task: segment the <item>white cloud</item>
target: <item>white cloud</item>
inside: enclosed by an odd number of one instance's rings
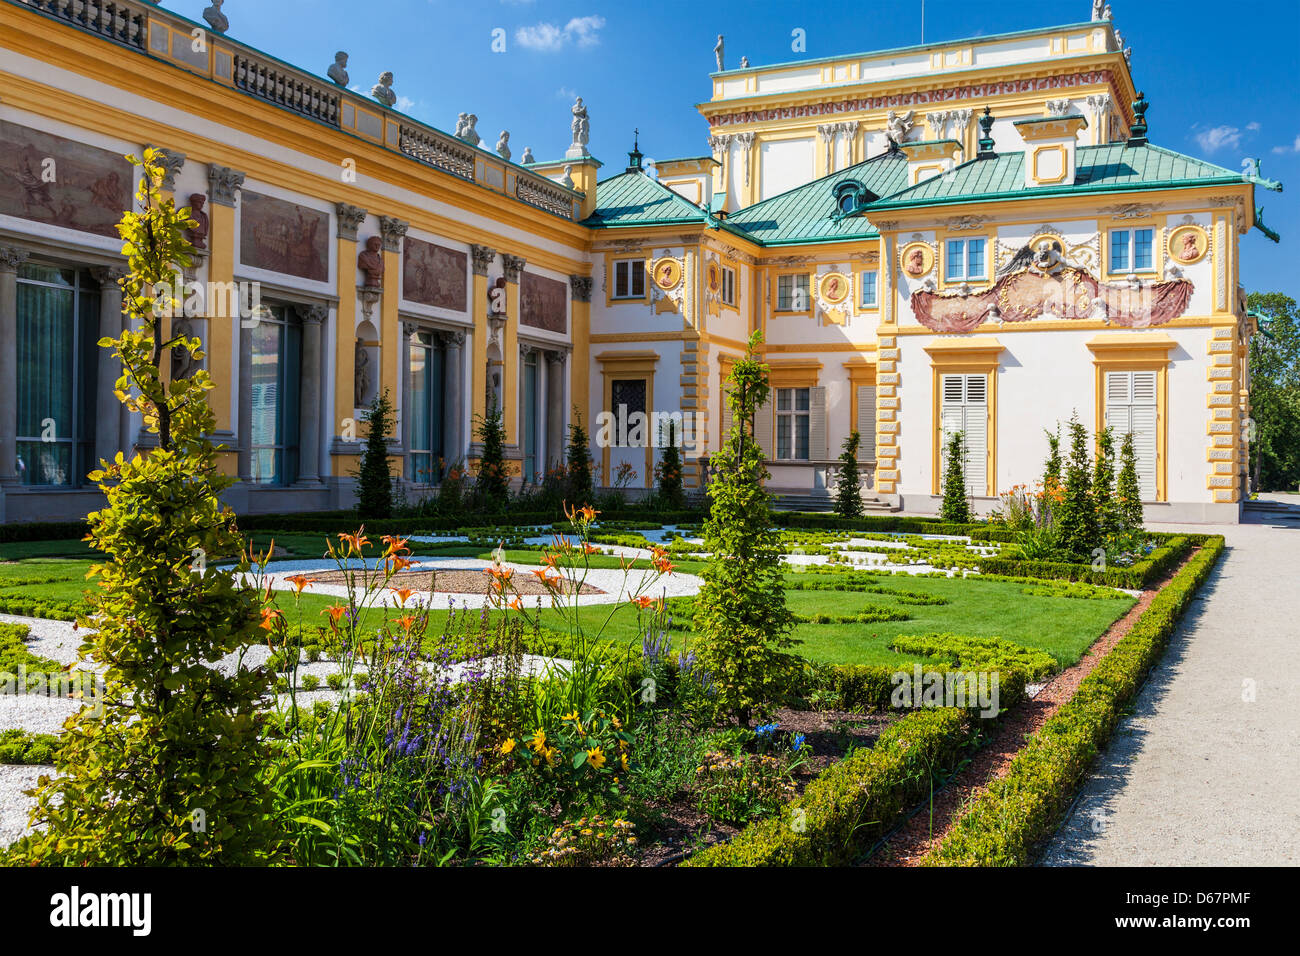
[[[1258,132],[1261,128],[1261,123],[1254,121],[1250,122],[1252,123],[1247,124],[1246,129],[1251,132]]]
[[[591,47],[600,43],[599,31],[605,26],[605,19],[597,15],[572,18],[563,28],[554,23],[544,22],[531,26],[521,27],[516,30],[515,40],[523,47],[541,52],[557,52],[571,42],[580,47]]]
[[[1240,146],[1242,131],[1236,127],[1223,125],[1203,129],[1196,133],[1196,140],[1202,149],[1209,154],[1223,149],[1235,149]]]
[[[409,114],[416,104],[414,100],[405,96],[399,95],[396,102],[396,108],[400,111]]]
[[[563,86],[556,90],[555,94],[557,98],[567,100],[572,100],[577,98],[578,94],[576,90]]]
[[[1297,135],[1292,145],[1283,145],[1274,147],[1272,151],[1276,154],[1296,153],[1300,153],[1300,135]]]

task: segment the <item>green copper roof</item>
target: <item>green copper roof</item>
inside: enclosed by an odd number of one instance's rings
[[[876,228],[863,215],[836,218],[838,210],[835,194],[836,185],[853,179],[877,196],[886,196],[901,189],[907,182],[907,162],[902,153],[885,153],[750,206],[731,215],[726,221],[728,225],[743,232],[764,245],[775,245],[860,238],[876,234]]]
[[[597,183],[597,207],[583,224],[594,227],[620,227],[695,222],[704,222],[707,216],[700,208],[642,171],[628,171]]]
[[[1227,169],[1153,145],[1130,147],[1119,144],[1078,147],[1075,183],[1070,185],[1030,187],[1024,185],[1023,152],[1016,151],[990,159],[976,159],[958,166],[950,173],[934,177],[888,196],[869,207],[868,211],[957,203],[1009,200],[1036,196],[1158,189],[1242,182],[1241,175]]]

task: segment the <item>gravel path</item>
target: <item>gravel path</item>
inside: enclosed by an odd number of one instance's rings
[[[1293,504],[1291,515],[1248,513],[1242,525],[1185,529],[1225,534],[1229,548],[1187,613],[1168,650],[1095,767],[1068,820],[1046,850],[1044,865],[1158,866],[1300,865],[1300,629],[1300,496],[1269,495],[1266,499]]]
[[[43,774],[51,774],[54,768],[47,766],[24,766],[0,765],[0,847],[6,846],[27,832],[28,815],[35,801],[24,795],[24,791],[34,788],[38,777]]]

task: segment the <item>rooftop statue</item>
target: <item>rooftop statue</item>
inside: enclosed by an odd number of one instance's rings
[[[512,154],[508,144],[510,135],[508,131],[502,130],[496,146],[496,151],[503,159],[510,160]]]
[[[392,72],[386,71],[380,75],[378,83],[372,88],[371,96],[384,105],[391,108],[395,106],[397,97],[393,89],[394,76]]]
[[[722,34],[718,34],[714,50],[717,67],[718,72],[724,71],[724,38]]]
[[[327,74],[328,78],[337,84],[346,87],[349,82],[349,75],[346,68],[348,64],[349,54],[344,51],[340,51],[335,54],[334,61],[327,70]]]
[[[203,17],[215,32],[224,33],[229,29],[229,21],[222,11],[224,0],[212,0],[212,4],[204,10]]]

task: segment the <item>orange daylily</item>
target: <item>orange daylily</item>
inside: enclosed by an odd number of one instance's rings
[[[395,574],[412,566],[414,562],[409,559],[394,555],[386,559],[385,566],[390,574]]]
[[[589,505],[584,505],[579,512],[585,524],[586,523],[590,523],[601,513]]]
[[[328,607],[320,613],[329,615],[332,624],[336,624],[343,615],[349,609],[345,606],[341,605],[333,605]]]
[[[288,576],[284,579],[295,586],[295,593],[301,593],[304,589],[317,581],[315,578],[309,578],[301,573],[296,575]]]
[[[648,608],[655,603],[651,598],[643,595],[635,598],[631,603],[635,604],[639,609],[644,610]]]
[[[395,623],[402,627],[403,630],[408,632],[415,623],[417,619],[412,615],[408,614],[396,619]]]
[[[381,539],[383,543],[387,546],[387,553],[391,555],[400,552],[404,552],[409,550],[407,546],[408,539],[389,535],[385,535]]]
[[[264,630],[270,631],[274,629],[277,621],[282,621],[284,617],[283,613],[279,609],[266,607],[261,609],[261,622],[258,626]]]
[[[352,534],[340,533],[338,536],[341,541],[348,545],[348,553],[355,553],[360,554],[364,546],[370,543],[369,539],[364,536],[364,525],[356,533]]]
[[[596,554],[600,554],[600,549],[597,547],[589,543],[584,543],[584,549],[585,553],[589,555]]]
[[[411,594],[414,593],[412,588],[390,588],[388,589],[397,595],[402,605],[405,605]]]
[[[509,608],[518,611],[522,611],[523,607],[521,599],[518,596],[508,603]]]

